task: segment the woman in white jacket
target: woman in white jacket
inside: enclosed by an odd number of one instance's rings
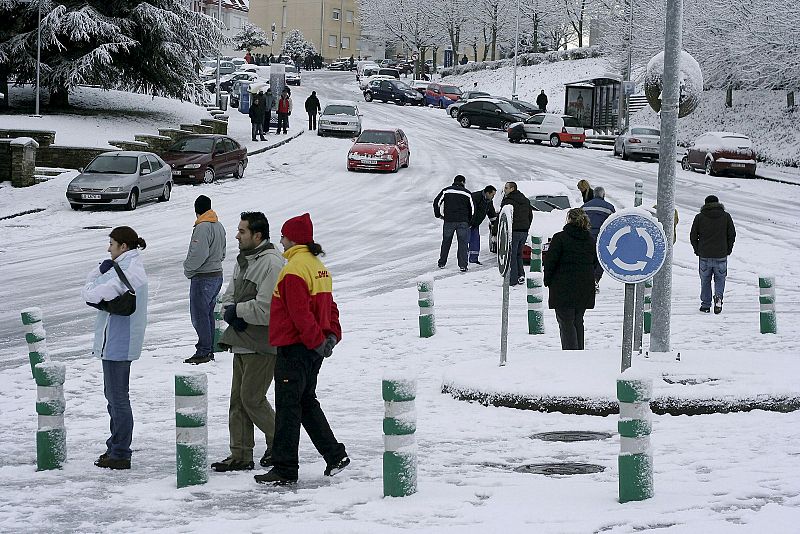
[[[147,247],[145,242],[131,227],[121,226],[111,230],[108,250],[112,259],[106,259],[89,273],[82,295],[87,304],[98,304],[102,301],[108,302],[128,291],[114,268],[115,263],[119,266],[136,293],[136,310],[131,316],[114,315],[99,309],[96,320],[93,354],[102,360],[104,383],[104,392],[108,405],[111,435],[106,442],[106,451],[94,463],[99,467],[117,469],[130,469],[133,417],[129,397],[130,363],[140,357],[146,327],[148,290],[146,274],[139,250]]]

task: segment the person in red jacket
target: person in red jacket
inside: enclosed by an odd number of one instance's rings
[[[313,226],[309,213],[287,220],[282,227],[281,245],[285,248],[284,256],[288,261],[278,276],[270,307],[269,343],[278,348],[275,370],[275,401],[276,406],[275,429],[272,452],[272,468],[268,473],[254,476],[257,483],[280,485],[292,484],[297,481],[299,468],[298,451],[301,424],[306,431],[317,450],[326,460],[325,476],[332,476],[344,469],[350,462],[343,444],[337,441],[316,397],[317,377],[324,359],[329,357],[342,335],[337,306],[332,297],[332,280],[329,272],[318,256],[324,253],[320,245],[313,241]]]

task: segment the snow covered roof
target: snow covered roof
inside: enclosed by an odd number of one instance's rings
[[[619,82],[623,81],[622,80],[622,75],[606,72],[601,75],[587,80],[580,80],[572,82],[568,82],[563,85],[580,85],[593,86],[598,83],[599,80],[611,80]]]

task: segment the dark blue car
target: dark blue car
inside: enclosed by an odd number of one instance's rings
[[[396,80],[373,80],[367,87],[364,92],[365,101],[379,100],[385,102],[391,101],[399,105],[404,105],[408,104],[415,105],[423,105],[423,98],[421,94],[402,81]]]

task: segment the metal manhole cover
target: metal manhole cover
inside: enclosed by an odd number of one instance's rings
[[[529,464],[517,467],[513,470],[521,473],[540,474],[548,476],[559,475],[568,475],[589,474],[603,472],[606,468],[600,465],[571,462],[564,462],[560,463]]]
[[[98,225],[91,225],[93,226],[87,226],[82,228],[84,229],[91,230],[110,229],[111,227],[112,226]]]
[[[545,432],[532,435],[531,438],[546,441],[575,442],[579,441],[602,440],[613,437],[611,433],[604,432],[582,431],[555,431],[553,432]]]

